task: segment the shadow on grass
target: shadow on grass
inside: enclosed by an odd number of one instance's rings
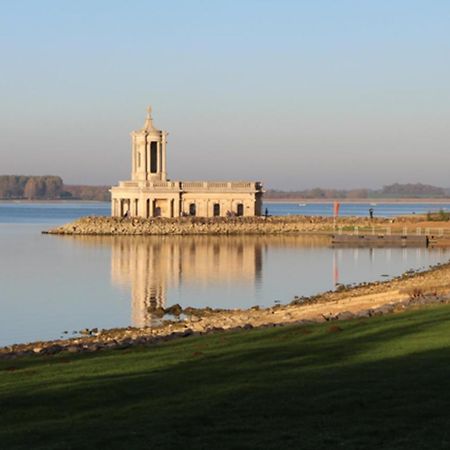
[[[0,441],[5,448],[80,449],[173,449],[182,447],[191,449],[266,449],[295,448],[320,449],[332,446],[348,449],[394,448],[448,448],[450,415],[449,381],[450,371],[450,328],[448,324],[449,306],[358,322],[335,323],[342,331],[330,332],[331,323],[306,328],[290,327],[189,339],[147,349],[82,356],[63,356],[49,360],[35,359],[17,362],[17,371],[1,372],[0,397]]]

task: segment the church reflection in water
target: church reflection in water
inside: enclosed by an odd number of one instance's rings
[[[290,247],[305,244],[303,237],[263,236],[222,237],[206,236],[172,236],[170,237],[147,237],[111,238],[111,271],[113,283],[120,285],[129,285],[131,289],[131,304],[132,324],[137,327],[150,326],[155,318],[154,311],[159,307],[166,307],[169,288],[178,288],[189,284],[204,285],[217,282],[224,283],[235,283],[258,284],[262,275],[263,256],[268,246]],[[309,238],[307,246],[324,246],[324,240],[320,238],[316,240]]]
[[[328,239],[321,237],[284,236],[125,236],[121,237],[107,236],[67,236],[63,238],[73,243],[110,249],[111,255],[111,276],[113,284],[131,291],[131,325],[138,327],[151,326],[157,318],[155,312],[160,308],[168,306],[169,292],[181,291],[179,300],[183,307],[194,306],[184,302],[183,290],[187,288],[206,288],[212,285],[250,287],[258,288],[262,278],[263,266],[268,249],[303,247],[327,247]]]
[[[216,237],[137,237],[114,239],[112,243],[111,264],[112,279],[114,283],[131,286],[132,325],[139,327],[148,326],[152,323],[153,313],[158,307],[166,308],[167,292],[170,287],[178,287],[185,283],[195,283],[200,284],[213,282],[217,280],[223,281],[244,280],[252,284],[260,277],[262,261],[262,246],[254,239],[239,238],[227,239]]]

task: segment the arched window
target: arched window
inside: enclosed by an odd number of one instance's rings
[[[213,216],[220,216],[220,205],[219,203],[215,203],[213,206]]]
[[[237,206],[237,216],[243,216],[244,212],[244,205],[241,203],[240,202]]]
[[[190,203],[189,206],[189,215],[191,216],[195,216],[196,214],[196,204],[194,203]]]
[[[157,159],[157,142],[153,141],[150,144],[150,172],[153,173],[157,173],[158,162]]]

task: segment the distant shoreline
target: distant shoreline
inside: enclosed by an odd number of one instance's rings
[[[267,198],[262,201],[267,204],[270,203],[308,204],[328,204],[336,202],[343,204],[375,204],[428,203],[436,203],[434,204],[450,203],[450,197],[446,198],[378,198],[335,199],[311,198],[307,199],[303,198]],[[0,199],[0,203],[13,203],[28,204],[51,203],[63,203],[67,204],[74,203],[106,203],[110,204],[110,201],[94,200],[60,199],[45,199],[37,200],[15,199]]]
[[[76,203],[84,203],[88,204],[93,203],[106,203],[110,204],[110,201],[94,200],[61,199],[47,199],[49,200],[43,199],[37,200],[15,199],[0,199],[0,203],[9,203],[30,204],[34,204],[57,203],[65,204]]]
[[[270,203],[311,204],[327,204],[337,202],[344,204],[381,204],[379,203],[387,204],[410,203],[434,203],[438,204],[443,203],[450,203],[450,198],[444,198],[440,199],[436,198],[387,198],[389,199],[383,198],[376,199],[372,198],[364,199],[325,199],[321,198],[317,199],[291,198],[284,198],[276,199],[271,198],[263,200],[266,203]]]

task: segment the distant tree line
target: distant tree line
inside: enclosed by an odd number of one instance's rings
[[[105,201],[110,201],[109,186],[73,185],[65,185],[61,177],[57,176],[28,176],[4,175],[0,178],[0,199],[56,200],[63,199]],[[419,183],[411,184],[403,184],[395,183],[378,190],[372,190],[364,188],[345,190],[316,188],[296,191],[266,190],[265,199],[354,199],[397,198],[450,198],[450,190],[439,187]]]
[[[111,186],[103,186],[81,185],[64,185],[65,194],[69,195],[70,198],[82,200],[106,201],[110,201],[111,197],[109,190]]]
[[[90,186],[64,185],[62,178],[58,176],[30,176],[0,175],[0,199],[16,199],[39,200],[53,200],[64,199],[87,200],[110,201],[109,186]]]
[[[362,188],[358,189],[344,190],[315,188],[311,189],[296,191],[266,190],[265,198],[270,199],[275,199],[279,198],[287,199],[291,198],[312,199],[355,199],[378,198],[446,198],[450,197],[450,189],[446,189],[439,187],[419,183],[411,184],[404,184],[394,183],[394,184],[383,186],[383,188],[378,190],[373,190]]]
[[[60,198],[63,191],[63,182],[61,178],[57,176],[18,176],[6,175],[4,176],[0,176],[0,198],[5,199],[22,199],[24,198],[32,200],[37,199],[56,199]]]

